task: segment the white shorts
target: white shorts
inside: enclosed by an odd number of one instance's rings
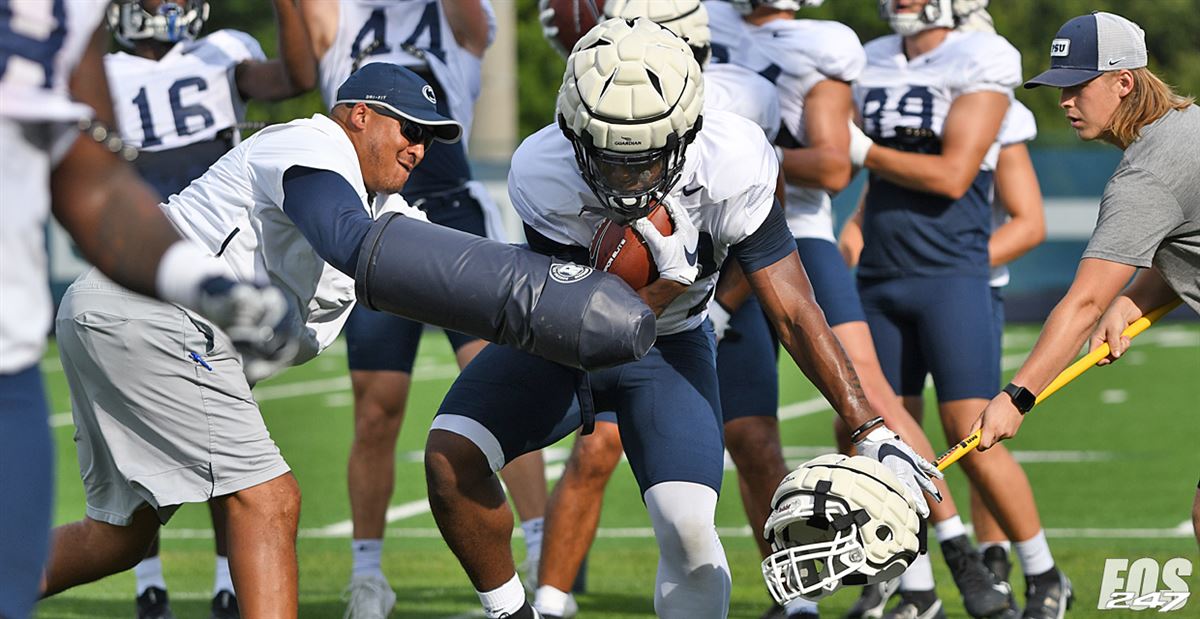
[[[266,482],[290,471],[267,430],[242,369],[241,360],[226,335],[206,321],[173,305],[156,301],[124,289],[92,270],[72,284],[62,301],[55,325],[62,365],[70,386],[78,457],[90,518],[120,526],[129,525],[134,512],[146,503],[158,511],[160,521],[165,523],[182,503],[203,502]]]

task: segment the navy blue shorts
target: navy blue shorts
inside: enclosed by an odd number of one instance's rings
[[[986,277],[952,276],[931,278],[858,279],[859,289],[868,323],[882,369],[894,390],[902,396],[916,396],[922,393],[927,374],[932,374],[939,402],[976,398],[991,399],[999,387],[999,352],[995,336],[994,307],[991,290]]]
[[[1005,325],[1005,311],[1003,291],[1003,287],[991,287],[993,330],[993,335],[996,354],[1001,358],[1003,349],[1002,345],[1003,333]]]
[[[588,374],[595,411],[615,411],[624,449],[642,493],[654,485],[666,481],[698,482],[719,492],[723,474],[723,438],[713,338],[709,329],[699,328],[679,334],[661,336],[644,359]],[[461,373],[444,400],[431,427],[464,435],[481,448],[494,471],[520,455],[554,444],[580,426],[581,420],[576,394],[581,372],[505,346],[487,346]]]
[[[732,315],[726,335],[718,345],[717,366],[724,423],[738,418],[753,416],[777,416],[779,396],[778,369],[778,341],[757,299],[752,296]]]
[[[347,346],[348,365],[351,370],[412,372],[424,325],[389,313],[370,310],[360,304],[353,309],[344,329]],[[426,200],[421,206],[431,222],[482,236],[486,235],[483,212],[478,202],[465,189],[444,198]],[[447,329],[446,334],[454,351],[478,338]]]
[[[48,422],[48,408],[39,366],[35,365],[13,374],[0,374],[0,558],[0,617],[29,617],[39,596],[39,585],[48,552],[54,490],[53,467],[54,459],[52,438]]]
[[[824,239],[808,238],[797,238],[796,243],[799,256],[814,290],[815,297],[824,314],[829,325],[834,326],[851,322],[860,322],[866,319],[853,276],[835,244]]]

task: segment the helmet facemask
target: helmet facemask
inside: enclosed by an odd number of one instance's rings
[[[893,31],[902,36],[911,36],[928,29],[941,27],[946,28],[955,28],[954,13],[952,9],[952,0],[930,0],[919,10],[915,12],[897,13],[894,8],[895,0],[880,0],[879,4],[880,18],[888,22]]]
[[[833,593],[844,584],[842,579],[857,574],[867,561],[859,526],[868,522],[868,515],[861,510],[849,511],[845,502],[835,497],[818,498],[815,493],[799,493],[784,500],[772,514],[766,525],[766,537],[774,551],[762,563],[762,570],[770,593],[782,605],[793,599],[802,598],[814,601]]]
[[[120,44],[130,49],[139,41],[152,40],[167,43],[174,43],[193,40],[198,37],[209,14],[209,4],[201,0],[187,0],[182,6],[172,2],[163,2],[154,13],[146,11],[139,0],[117,0],[109,6],[107,16],[108,26]]]

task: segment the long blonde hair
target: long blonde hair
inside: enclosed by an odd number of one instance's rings
[[[1123,98],[1114,113],[1107,131],[1121,144],[1127,147],[1140,137],[1141,129],[1173,110],[1182,111],[1194,103],[1194,97],[1187,97],[1177,94],[1172,88],[1146,67],[1129,70],[1133,77],[1133,90]]]

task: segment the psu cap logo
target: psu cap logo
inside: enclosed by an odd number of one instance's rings
[[[434,91],[430,85],[427,84],[422,87],[422,95],[431,103],[436,104],[437,103]]]
[[[1065,57],[1069,55],[1070,39],[1061,38],[1057,38],[1052,40],[1051,49],[1051,57]]]
[[[551,265],[549,272],[551,278],[560,283],[567,284],[583,280],[593,272],[592,268],[572,263],[555,263]]]

